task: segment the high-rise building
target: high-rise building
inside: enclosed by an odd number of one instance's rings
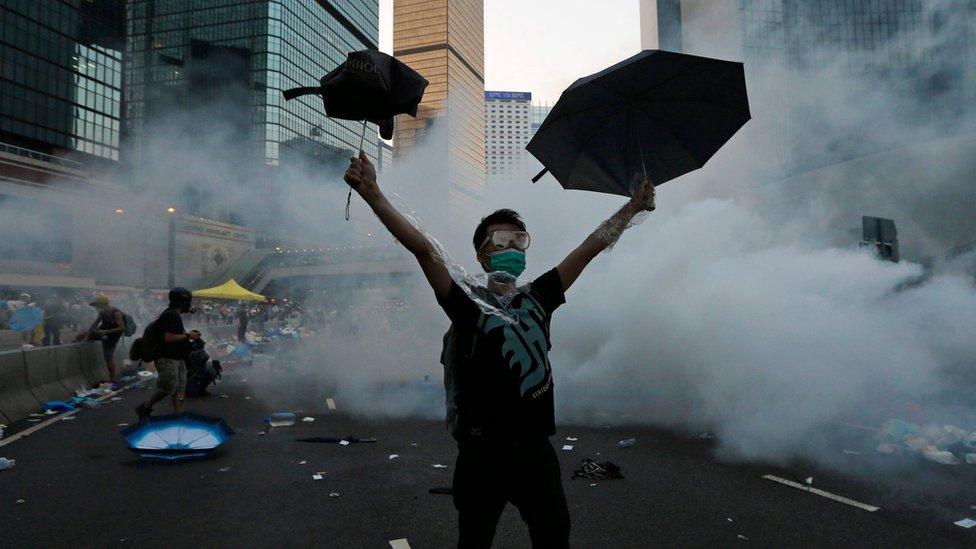
[[[393,41],[394,55],[420,73],[430,82],[416,117],[402,116],[397,117],[394,141],[397,156],[406,156],[419,146],[445,151],[447,162],[448,187],[443,194],[445,211],[449,212],[453,224],[462,221],[467,224],[479,214],[484,190],[485,152],[484,125],[484,8],[482,0],[394,0]]]
[[[530,131],[530,138],[534,136],[552,109],[553,105],[547,102],[535,102],[530,107],[531,124]]]
[[[308,95],[285,102],[281,90],[295,87],[316,85],[320,78],[344,61],[349,51],[378,48],[378,0],[211,0],[207,2],[188,0],[130,0],[127,11],[127,65],[125,71],[128,142],[132,145],[132,161],[137,164],[150,161],[158,128],[176,129],[190,142],[199,134],[211,144],[216,138],[228,155],[236,155],[242,163],[253,162],[254,174],[266,174],[270,199],[280,192],[273,168],[286,166],[313,171],[342,190],[341,172],[350,156],[360,148],[363,124],[326,117],[320,97]],[[206,182],[203,188],[180,194],[188,201],[183,209],[223,219],[236,219],[236,211],[212,211],[225,202],[215,198],[232,193],[240,181]],[[375,163],[379,157],[375,125],[368,125],[363,148]]]
[[[484,94],[485,100],[484,121],[486,150],[485,165],[488,174],[493,175],[515,172],[523,165],[527,154],[525,147],[531,137],[532,129],[532,119],[531,110],[532,94],[528,92],[486,91]]]
[[[82,163],[119,160],[119,146],[124,30],[124,3],[111,0],[67,1],[5,0],[0,11],[0,141],[59,157],[68,155]]]
[[[963,22],[976,19],[976,4],[970,1],[882,0],[867,2],[859,0],[641,0],[642,46],[744,61],[748,80],[753,83],[771,80],[757,77],[769,70],[782,70],[785,75],[797,75],[828,67],[854,78],[873,78],[887,89],[928,96],[927,107],[940,115],[967,110],[976,96],[976,30]],[[788,117],[770,122],[770,132],[778,133],[785,173],[794,172],[839,160],[828,154],[810,154],[824,148],[811,145],[810,140],[823,141],[822,133],[792,131]],[[804,86],[780,76],[775,87],[750,86],[751,100],[765,104],[767,112],[788,110],[789,88]],[[871,153],[872,142],[857,137],[862,128],[853,127],[840,150],[855,155]],[[936,36],[953,35],[948,41]]]

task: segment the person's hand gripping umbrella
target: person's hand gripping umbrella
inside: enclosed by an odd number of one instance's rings
[[[428,83],[425,78],[405,64],[391,56],[375,50],[363,50],[349,53],[346,61],[322,78],[318,87],[304,87],[284,90],[283,95],[286,100],[305,95],[316,94],[322,97],[326,113],[329,117],[350,120],[364,120],[359,148],[362,152],[366,122],[379,124],[381,135],[384,139],[392,138],[394,125],[393,117],[399,114],[416,116],[418,107]],[[348,221],[351,196],[351,188],[347,198],[346,217]]]
[[[596,74],[579,79],[565,90],[526,148],[547,168],[533,178],[533,183],[549,171],[564,188],[632,196],[636,173],[658,185],[701,167],[750,119],[743,67],[740,63],[657,50],[646,50]]]

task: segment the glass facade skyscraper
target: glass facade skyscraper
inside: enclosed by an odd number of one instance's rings
[[[444,149],[447,153],[449,186],[445,191],[446,207],[452,218],[468,221],[479,212],[484,192],[485,150],[484,119],[484,9],[482,0],[394,0],[393,31],[394,55],[420,73],[430,82],[416,117],[398,116],[394,139],[397,155],[407,155],[422,142]],[[434,126],[446,126],[446,132],[434,131]]]
[[[360,145],[362,123],[328,118],[318,96],[305,96],[285,102],[282,89],[317,85],[320,78],[345,60],[349,51],[378,48],[378,0],[131,0],[127,16],[127,64],[125,73],[128,136],[132,144],[133,161],[137,163],[152,153],[150,139],[157,124],[169,124],[172,112],[193,113],[205,107],[214,112],[236,140],[229,145],[249,152],[243,157],[259,159],[260,163],[271,168],[285,165],[318,170],[328,166],[335,172]],[[374,162],[379,157],[375,125],[368,125],[363,149]],[[202,132],[215,120],[195,116],[191,123],[199,125]]]
[[[58,156],[71,155],[73,159],[84,161],[119,160],[124,18],[124,3],[113,0],[4,0],[0,9],[0,140],[19,146]]]

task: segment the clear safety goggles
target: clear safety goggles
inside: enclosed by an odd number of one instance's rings
[[[503,230],[494,232],[486,238],[482,245],[483,250],[487,247],[488,251],[505,249],[510,248],[514,248],[521,251],[525,251],[529,247],[531,239],[528,233],[523,231],[512,231]]]

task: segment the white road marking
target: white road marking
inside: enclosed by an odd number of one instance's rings
[[[772,475],[766,474],[762,478],[776,482],[808,492],[842,503],[865,510],[869,512],[875,512],[881,508],[863,503],[841,496],[808,486],[796,482]]]
[[[80,409],[69,411],[54,416],[29,428],[1,440],[0,441],[0,447],[5,446],[44,428],[56,422],[72,416],[77,413]],[[128,388],[123,386],[123,388],[100,397],[94,400],[101,402],[116,395]]]
[[[335,410],[336,408],[335,402],[333,398],[327,398],[326,401],[329,410]]]
[[[400,538],[402,539],[390,540],[389,543],[392,549],[410,549],[410,546],[406,538]]]

